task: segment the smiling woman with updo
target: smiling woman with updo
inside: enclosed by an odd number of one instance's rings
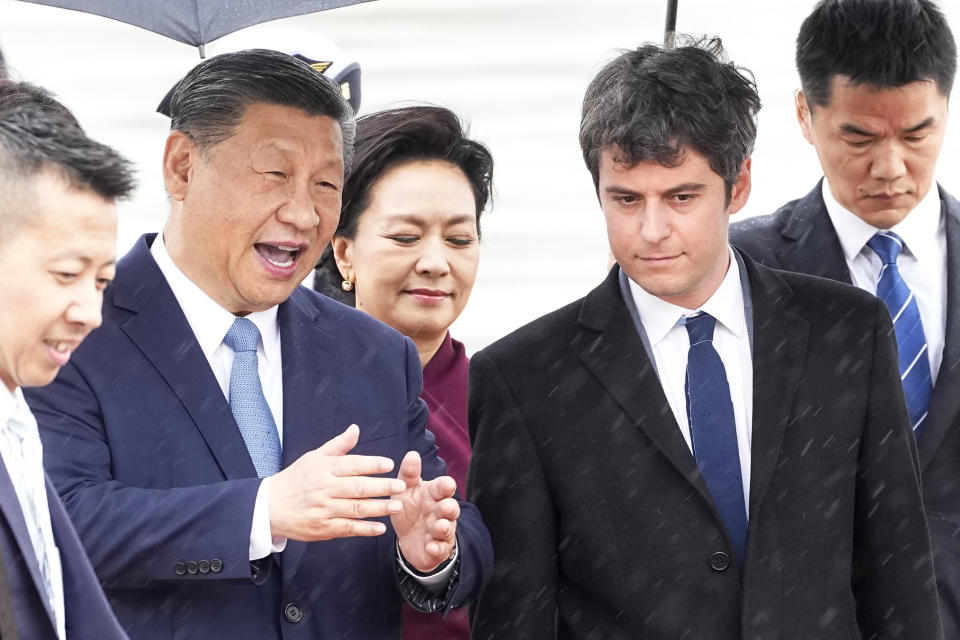
[[[317,269],[315,289],[366,312],[411,338],[417,347],[423,369],[423,398],[429,409],[428,429],[435,435],[441,456],[463,495],[470,454],[467,420],[468,359],[462,344],[451,337],[448,329],[464,309],[475,281],[479,256],[480,217],[491,195],[493,161],[490,153],[481,143],[468,139],[457,116],[447,108],[414,106],[370,114],[358,119],[354,159],[344,187],[342,210],[338,228]],[[404,640],[467,640],[469,633],[465,607],[446,616],[421,614],[408,607],[404,609],[403,632]]]

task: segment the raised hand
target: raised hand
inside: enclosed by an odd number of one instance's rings
[[[398,479],[405,487],[402,492],[395,493],[392,497],[402,503],[402,509],[391,514],[391,521],[398,538],[401,553],[408,564],[420,572],[429,573],[452,556],[456,541],[456,525],[460,512],[459,504],[453,496],[456,490],[456,482],[450,476],[441,476],[426,482],[421,477],[421,460],[418,453],[412,451],[407,453],[400,465]]]
[[[342,433],[316,449],[305,454],[288,467],[270,478],[269,493],[271,536],[301,541],[313,541],[344,537],[382,535],[386,530],[385,524],[365,519],[401,513],[405,505],[398,497],[407,491],[408,484],[400,479],[368,477],[392,471],[394,465],[391,458],[348,454],[358,443],[359,428],[352,424]]]

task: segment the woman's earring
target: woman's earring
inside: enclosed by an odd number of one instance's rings
[[[343,280],[341,286],[341,287],[343,291],[348,292],[352,291],[354,286],[352,282],[348,280]]]

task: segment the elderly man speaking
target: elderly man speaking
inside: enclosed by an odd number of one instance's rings
[[[133,639],[218,638],[269,640],[274,638],[397,639],[403,598],[421,610],[438,612],[462,605],[479,591],[492,563],[489,537],[474,507],[458,500],[425,423],[418,355],[411,341],[367,316],[300,287],[337,226],[344,175],[352,152],[353,114],[334,84],[295,58],[263,49],[212,57],[187,74],[170,99],[171,129],[161,163],[172,210],[162,234],[143,236],[118,265],[116,282],[106,291],[103,329],[78,352],[50,389],[28,396],[40,424],[49,467],[120,621]]]

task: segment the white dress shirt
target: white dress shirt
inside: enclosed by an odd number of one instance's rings
[[[211,298],[175,265],[165,247],[162,234],[158,234],[151,248],[151,253],[173,293],[204,354],[225,397],[229,402],[229,387],[234,351],[222,341],[237,317]],[[280,332],[276,320],[277,307],[245,316],[257,326],[262,339],[257,348],[259,376],[265,397],[275,421],[281,444],[283,440],[283,400]],[[249,560],[255,560],[283,550],[286,545],[286,538],[272,538],[270,530],[268,493],[269,477],[261,482],[256,499],[250,537]]]
[[[682,434],[689,448],[693,451],[686,405],[685,379],[690,341],[683,319],[701,312],[708,313],[717,320],[712,342],[723,363],[729,385],[734,414],[745,504],[744,509],[748,513],[751,461],[753,378],[751,344],[745,316],[744,300],[738,262],[730,249],[730,264],[726,274],[718,289],[699,309],[686,309],[667,302],[648,293],[633,280],[629,281],[632,296],[653,353],[654,363],[664,392]]]
[[[211,298],[176,266],[166,249],[161,232],[153,242],[151,253],[173,293],[210,365],[225,397],[229,402],[229,384],[235,352],[222,341],[236,317]],[[283,408],[281,342],[276,307],[244,316],[256,325],[262,337],[257,349],[259,375],[266,400],[274,417],[281,443],[283,442]],[[249,559],[254,560],[283,551],[287,542],[286,538],[273,538],[270,531],[268,492],[270,477],[261,482],[256,499],[250,537]],[[446,584],[453,569],[453,562],[440,572],[426,576],[418,576],[400,559],[402,568],[419,582],[431,590],[438,590]],[[453,559],[459,554],[455,548]]]
[[[900,273],[914,295],[917,302],[926,340],[932,380],[935,384],[942,359],[945,339],[946,305],[946,244],[945,221],[941,214],[941,205],[936,185],[932,185],[927,194],[902,221],[890,229],[903,239],[904,249],[897,262]],[[854,286],[876,295],[877,283],[882,266],[880,258],[866,243],[880,230],[866,222],[839,204],[833,195],[825,177],[822,186],[822,193],[828,214],[837,233]]]
[[[25,557],[26,562],[36,562],[41,576],[45,575],[41,558],[46,557],[46,576],[51,592],[46,594],[55,618],[55,625],[59,639],[66,640],[65,619],[65,600],[60,555],[53,534],[47,497],[45,475],[42,464],[43,452],[36,421],[25,400],[19,386],[12,392],[4,385],[0,383],[0,453],[18,498],[34,551],[34,558]]]

